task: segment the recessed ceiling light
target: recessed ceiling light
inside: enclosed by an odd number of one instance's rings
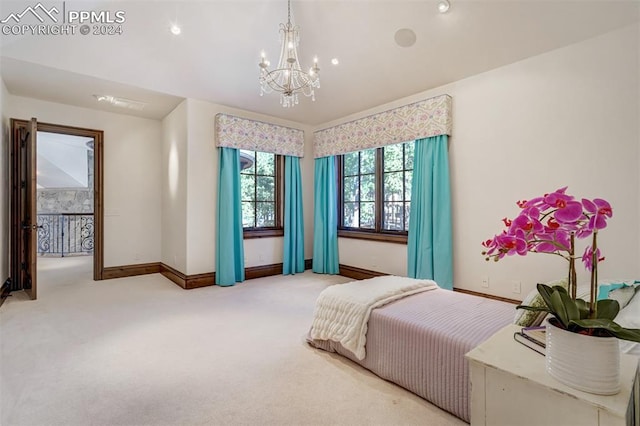
[[[404,47],[409,47],[415,44],[417,38],[415,33],[412,29],[403,28],[396,31],[394,38],[397,45]]]
[[[136,110],[143,110],[147,104],[144,102],[138,101],[106,95],[93,95],[98,102],[107,103],[111,104],[118,107]]]
[[[450,8],[450,4],[448,0],[442,0],[438,2],[438,9],[440,13],[446,13]]]
[[[339,63],[339,62],[338,58],[333,58],[332,60],[331,58],[331,63],[334,65],[338,65]]]
[[[172,24],[170,28],[171,33],[175,35],[177,35],[181,34],[181,27],[176,24]]]

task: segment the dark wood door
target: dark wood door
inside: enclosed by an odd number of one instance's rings
[[[33,118],[29,121],[11,120],[12,134],[12,229],[11,235],[13,251],[11,264],[12,286],[13,290],[24,289],[31,299],[37,299],[37,238],[38,234],[36,196],[37,186],[37,120]]]
[[[37,131],[94,138],[94,239],[93,272],[94,280],[103,280],[103,262],[103,131],[39,122],[35,118],[30,120],[11,119],[11,170],[12,201],[11,206],[11,280],[9,291],[25,290],[35,299],[37,294],[36,281],[37,236],[38,238],[36,203],[37,190],[36,167]]]

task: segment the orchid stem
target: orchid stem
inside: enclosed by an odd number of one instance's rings
[[[593,235],[592,250],[592,267],[591,271],[590,294],[590,318],[593,319],[597,318],[597,306],[596,302],[597,280],[597,267],[598,263],[597,242],[597,229],[594,229]]]
[[[570,241],[569,264],[568,291],[572,299],[574,300],[576,299],[577,285],[577,276],[575,266],[575,234],[572,232],[570,235]]]

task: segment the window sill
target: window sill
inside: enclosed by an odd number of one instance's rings
[[[400,244],[407,244],[407,240],[408,236],[405,234],[380,233],[361,231],[338,229],[338,237],[358,239],[383,242],[393,243]]]
[[[280,229],[245,229],[243,232],[243,238],[246,239],[264,238],[275,237],[280,237],[284,235],[284,231],[281,227]]]

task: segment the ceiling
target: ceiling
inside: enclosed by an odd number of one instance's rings
[[[37,131],[37,180],[38,188],[87,188],[89,181],[88,177],[90,164],[88,160],[88,152],[92,149],[90,143],[94,143],[92,138]]]
[[[299,55],[303,68],[310,66],[314,54],[319,58],[321,88],[316,91],[316,101],[302,97],[298,107],[283,109],[276,94],[260,96],[257,65],[263,48],[273,65],[278,61],[278,24],[286,20],[287,4],[285,0],[181,1],[42,1],[43,5],[69,11],[88,11],[125,12],[121,35],[1,35],[0,73],[11,94],[157,119],[161,119],[185,98],[198,99],[312,125],[322,124],[396,99],[430,89],[627,26],[640,21],[640,2],[636,0],[570,0],[566,1],[540,0],[451,0],[450,12],[439,14],[435,0],[301,0],[292,2],[292,20],[302,28]],[[96,93],[146,102],[147,106],[143,111],[126,110],[96,102]],[[3,1],[0,5],[0,20],[36,5],[36,1]],[[412,47],[400,47],[394,40],[395,31],[405,28],[413,30],[418,40]],[[177,21],[183,32],[176,36],[168,29]],[[339,65],[333,66],[329,60],[339,58]]]

